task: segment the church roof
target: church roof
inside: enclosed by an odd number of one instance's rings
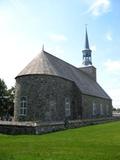
[[[39,74],[52,75],[64,78],[68,80],[73,81],[82,93],[85,94],[100,97],[108,99],[110,99],[110,98],[107,94],[100,86],[97,82],[92,79],[85,73],[79,69],[72,65],[50,54],[43,50],[42,50],[40,54],[35,57],[18,75],[16,78],[20,76],[29,75]]]

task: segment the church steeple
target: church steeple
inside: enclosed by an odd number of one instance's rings
[[[87,27],[86,26],[85,37],[85,49],[89,49],[89,44],[87,31]]]
[[[83,63],[82,64],[86,66],[91,65],[92,65],[92,61],[91,52],[92,52],[89,47],[89,43],[87,31],[87,27],[86,25],[85,32],[85,47],[82,51],[83,55]]]

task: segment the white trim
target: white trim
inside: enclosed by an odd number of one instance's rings
[[[27,97],[23,96],[23,98],[22,96],[20,102],[20,106],[19,115],[22,116],[26,116],[27,114]]]

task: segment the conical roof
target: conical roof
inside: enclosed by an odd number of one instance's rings
[[[64,78],[73,82],[74,82],[79,89],[83,94],[91,95],[108,99],[110,99],[110,98],[105,91],[101,88],[97,82],[92,79],[85,73],[79,69],[72,65],[50,54],[43,50],[42,50],[40,54],[35,57],[18,75],[16,78],[27,75],[41,74],[48,75],[57,76],[63,78]]]
[[[86,29],[85,38],[85,49],[89,49],[89,43],[87,31],[87,27]]]

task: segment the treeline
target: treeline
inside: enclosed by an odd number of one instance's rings
[[[114,113],[115,112],[120,113],[120,108],[113,108]]]
[[[3,120],[11,120],[13,116],[14,112],[14,101],[15,91],[15,87],[10,87],[12,88],[8,89],[6,83],[5,85],[4,79],[3,81],[0,77],[0,119]]]

